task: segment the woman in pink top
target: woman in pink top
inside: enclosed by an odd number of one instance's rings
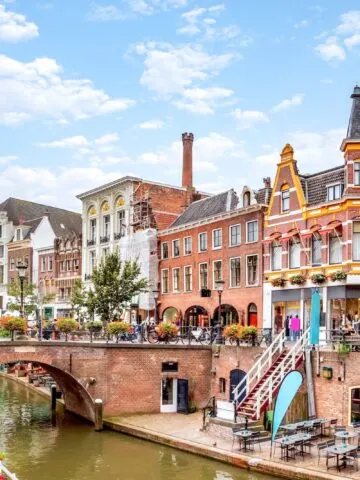
[[[300,319],[297,314],[294,318],[294,315],[290,320],[290,332],[293,343],[294,341],[295,343],[300,336]]]

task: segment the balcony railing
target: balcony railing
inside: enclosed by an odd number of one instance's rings
[[[95,239],[91,239],[87,240],[87,246],[94,246],[96,242]]]
[[[104,235],[106,236],[101,236],[100,239],[100,243],[108,243],[110,240],[110,236],[108,235]]]
[[[120,233],[115,233],[114,235],[114,239],[117,240],[118,240],[125,236],[125,232],[118,232]]]

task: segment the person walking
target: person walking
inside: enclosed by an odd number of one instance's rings
[[[297,314],[296,315],[291,317],[290,322],[290,330],[291,338],[293,342],[296,342],[300,336],[300,319]]]
[[[285,325],[285,332],[286,340],[289,341],[290,339],[290,316],[286,316]]]

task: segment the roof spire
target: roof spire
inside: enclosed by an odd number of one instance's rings
[[[350,98],[352,98],[352,106],[349,121],[346,137],[343,141],[341,146],[341,150],[345,151],[348,144],[360,143],[360,87],[357,83],[354,88],[353,92]]]

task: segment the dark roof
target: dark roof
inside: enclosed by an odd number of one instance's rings
[[[264,205],[268,205],[269,203],[272,192],[272,188],[271,187],[268,187],[257,190],[255,193],[255,197],[258,204]]]
[[[346,139],[360,139],[360,87],[355,85],[354,91],[351,97],[353,101],[351,113],[349,121],[348,129]]]
[[[227,212],[236,209],[238,203],[238,199],[234,191],[232,189],[222,193],[191,203],[186,209],[174,222],[170,227],[175,227],[194,222],[209,217]]]
[[[28,227],[24,233],[23,236],[24,239],[29,238],[31,233],[35,232],[43,217],[41,217],[33,220],[25,221],[23,226]]]
[[[30,230],[34,231],[39,224],[43,216],[47,215],[54,232],[57,237],[74,233],[80,235],[82,230],[82,223],[81,214],[59,208],[10,197],[0,204],[0,211],[4,211],[7,213],[8,219],[16,225],[24,224],[30,226]]]
[[[327,185],[335,184],[337,183],[344,184],[345,176],[345,166],[339,166],[324,171],[313,174],[305,175],[299,175],[305,198],[307,201],[308,205],[320,204],[327,201]]]

